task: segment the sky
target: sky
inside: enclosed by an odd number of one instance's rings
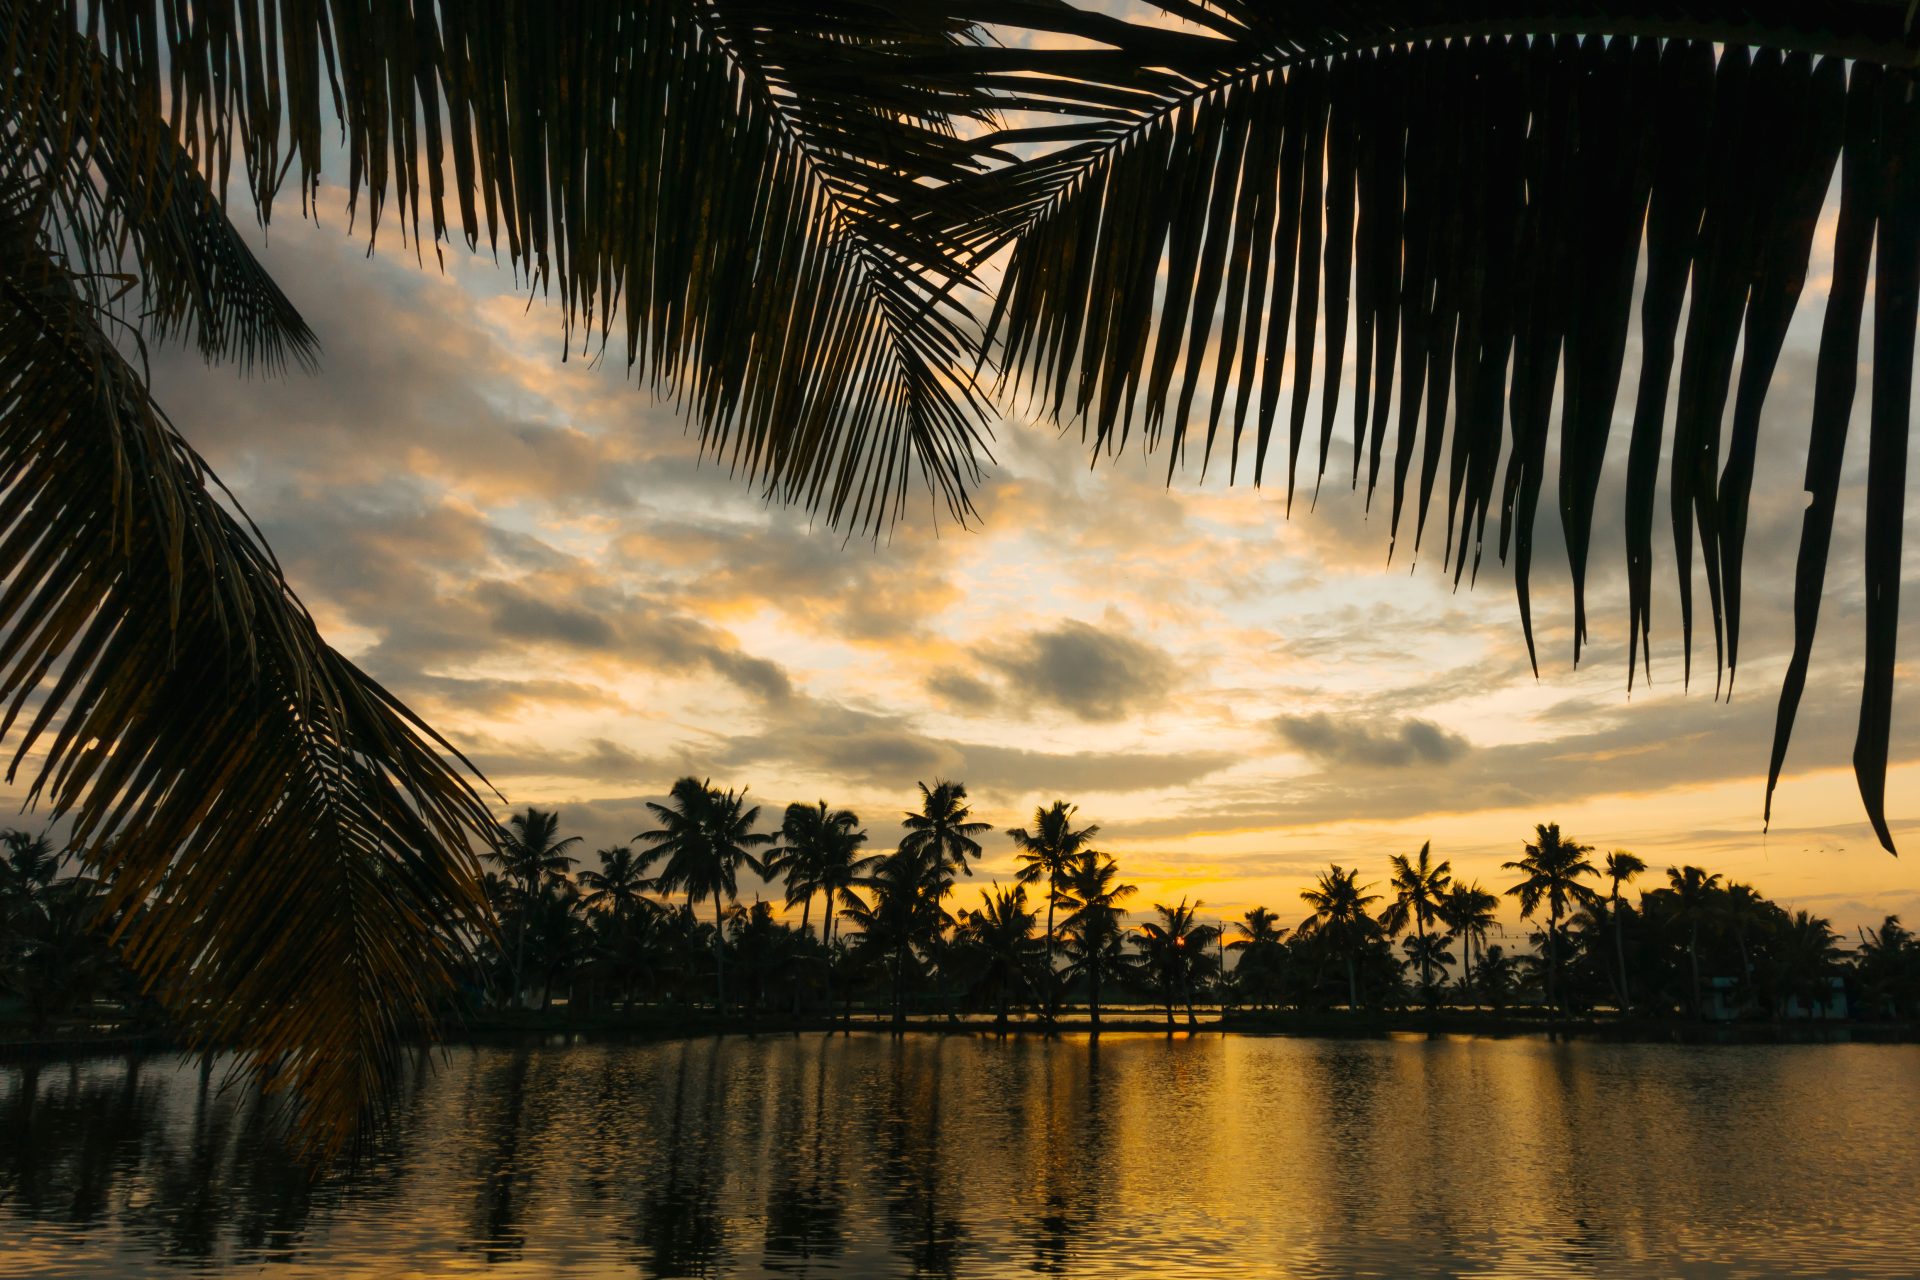
[[[588,856],[651,825],[643,805],[686,773],[749,790],[770,827],[787,802],[823,799],[860,812],[876,849],[891,848],[918,781],[964,780],[978,816],[995,824],[975,880],[1008,879],[1012,847],[1002,832],[1059,797],[1076,803],[1139,891],[1135,907],[1196,897],[1222,919],[1265,903],[1288,921],[1303,913],[1297,893],[1331,861],[1384,881],[1386,856],[1432,844],[1460,875],[1502,890],[1535,822],[1552,821],[1597,850],[1633,849],[1655,869],[1696,861],[1851,929],[1893,911],[1920,921],[1920,868],[1875,846],[1848,769],[1859,694],[1865,389],[1860,395],[1815,665],[1768,834],[1760,816],[1775,700],[1790,644],[1791,579],[1824,263],[1818,258],[1769,402],[1748,552],[1749,598],[1736,696],[1715,700],[1710,636],[1697,643],[1694,689],[1682,690],[1677,600],[1667,534],[1658,527],[1653,682],[1627,694],[1621,467],[1611,467],[1598,504],[1588,650],[1573,667],[1567,568],[1551,502],[1543,504],[1535,587],[1541,674],[1529,670],[1508,572],[1490,558],[1476,586],[1455,591],[1436,554],[1387,562],[1385,528],[1344,485],[1345,438],[1316,509],[1285,517],[1283,488],[1230,487],[1218,462],[1206,478],[1133,451],[1093,467],[1082,440],[1005,403],[971,527],[922,506],[882,539],[846,538],[700,462],[683,418],[609,360],[564,359],[557,306],[527,295],[503,266],[449,247],[442,265],[385,235],[376,253],[346,223],[339,191],[324,188],[317,223],[284,213],[268,235],[245,231],[323,343],[320,373],[250,380],[176,350],[155,357],[158,399],[256,520],[326,636],[427,718],[478,765],[511,807],[553,808]],[[1920,852],[1920,684],[1913,666],[1920,521],[1910,521],[1889,808],[1896,838]],[[1625,450],[1625,404],[1616,407],[1615,454]]]

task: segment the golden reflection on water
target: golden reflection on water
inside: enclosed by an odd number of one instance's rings
[[[460,1049],[415,1071],[383,1143],[358,1171],[312,1180],[285,1154],[273,1108],[174,1057],[0,1070],[0,1275],[129,1275],[192,1268],[283,1276],[1072,1275],[1910,1275],[1920,1251],[1920,1047],[1560,1045],[1538,1040],[1330,1040],[1141,1034],[1053,1039],[858,1034],[524,1050]]]

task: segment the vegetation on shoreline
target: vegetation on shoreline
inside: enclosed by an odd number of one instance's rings
[[[1129,917],[1135,890],[1073,805],[1059,800],[1004,834],[1019,861],[1015,881],[967,889],[992,828],[974,818],[963,783],[922,784],[891,851],[880,851],[856,814],[823,801],[790,804],[774,824],[742,792],[683,777],[651,812],[658,825],[582,860],[558,813],[527,809],[504,823],[485,883],[500,929],[456,940],[469,956],[454,1023],[480,1033],[587,1027],[638,1030],[831,1025],[1069,1027],[1199,1025],[1201,1008],[1228,1026],[1384,1030],[1407,1025],[1566,1025],[1599,1019],[1665,1034],[1677,1023],[1841,1017],[1899,1023],[1920,1014],[1920,942],[1893,916],[1845,950],[1826,919],[1772,903],[1752,887],[1690,865],[1655,872],[1626,850],[1599,855],[1552,824],[1540,824],[1506,867],[1513,882],[1493,888],[1461,881],[1431,847],[1387,857],[1383,879],[1335,864],[1301,894],[1304,916],[1294,925],[1264,905],[1229,923],[1206,918],[1201,901],[1157,902]],[[123,964],[98,884],[42,835],[0,834],[4,985],[23,1038],[164,1032],[168,1025]],[[759,894],[743,901],[742,870],[764,879],[784,898],[784,915]],[[1526,932],[1509,935],[1499,920],[1503,899],[1517,909]]]

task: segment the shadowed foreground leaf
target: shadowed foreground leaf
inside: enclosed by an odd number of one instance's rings
[[[1884,807],[1912,352],[1905,200],[1919,115],[1910,12],[1890,3],[1659,6],[1414,4],[1383,0],[1316,8],[1231,0],[1156,5],[1166,22],[1125,21],[1043,0],[1008,0],[981,10],[1065,37],[996,61],[980,78],[1016,122],[987,140],[1023,158],[968,182],[970,245],[1009,253],[989,336],[1010,381],[1060,422],[1078,422],[1097,451],[1165,448],[1170,477],[1204,422],[1201,466],[1211,458],[1227,400],[1226,451],[1263,480],[1281,389],[1291,380],[1294,410],[1285,466],[1291,496],[1312,379],[1313,308],[1325,310],[1320,475],[1325,475],[1345,381],[1342,352],[1352,315],[1352,482],[1371,498],[1391,457],[1390,555],[1402,538],[1409,475],[1417,475],[1410,543],[1419,548],[1443,457],[1449,477],[1442,518],[1455,583],[1480,569],[1489,511],[1498,506],[1498,556],[1511,564],[1530,658],[1534,651],[1530,575],[1552,423],[1560,423],[1557,495],[1574,585],[1574,659],[1587,639],[1585,592],[1595,500],[1616,410],[1643,242],[1642,353],[1626,476],[1630,673],[1651,632],[1652,524],[1660,455],[1670,442],[1669,504],[1686,672],[1691,673],[1695,545],[1706,578],[1719,688],[1729,689],[1739,650],[1745,536],[1768,387],[1805,281],[1822,202],[1844,153],[1852,202],[1840,257],[1855,274],[1880,220],[1867,561],[1870,618],[1857,770],[1869,818],[1890,850]],[[1829,438],[1844,428],[1845,331],[1859,326],[1846,286],[1830,312],[1809,488],[1830,507]],[[1831,514],[1810,515],[1797,593],[1801,636],[1811,637]],[[1801,655],[1784,691],[1775,776],[1805,673]],[[1325,149],[1325,192],[1299,179],[1300,156]],[[1283,359],[1288,304],[1298,310],[1294,359]],[[1873,127],[1846,125],[1873,101]]]

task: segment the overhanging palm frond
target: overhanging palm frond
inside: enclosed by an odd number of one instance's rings
[[[112,310],[135,329],[161,341],[177,336],[192,341],[204,357],[277,372],[289,363],[312,367],[317,348],[315,336],[230,223],[218,198],[174,135],[166,116],[139,102],[93,47],[74,31],[71,17],[58,5],[28,6],[0,2],[0,117],[9,125],[0,149],[0,168],[16,193],[31,190],[39,221],[55,237],[57,249],[74,264],[71,279],[98,311]]]
[[[98,312],[35,218],[35,191],[16,182],[0,190],[0,558],[8,570],[0,599],[0,737],[20,728],[7,778],[27,772],[30,796],[73,819],[73,841],[106,881],[126,957],[199,1046],[239,1048],[253,1074],[299,1095],[313,1121],[305,1133],[318,1144],[342,1142],[380,1101],[397,1063],[400,1030],[426,1021],[450,986],[464,931],[489,927],[469,842],[492,826],[484,805],[444,757],[454,753],[392,697],[324,643],[264,549],[215,496],[215,481],[150,400],[144,383],[100,329]]]
[[[133,101],[173,113],[188,156],[222,191],[237,162],[264,220],[289,173],[307,201],[322,170],[324,132],[337,121],[345,135],[350,199],[373,235],[391,205],[405,233],[500,246],[535,291],[557,291],[570,346],[605,346],[622,318],[627,362],[683,406],[708,452],[781,499],[803,503],[833,522],[876,530],[897,515],[918,482],[962,519],[986,448],[983,409],[970,372],[977,339],[960,295],[970,282],[930,194],[974,165],[974,149],[954,127],[979,99],[908,63],[958,46],[968,28],[908,6],[874,2],[824,6],[789,0],[639,0],[609,5],[436,5],[407,0],[317,5],[239,0],[103,0],[68,12]],[[38,69],[21,86],[29,93],[73,73],[61,66]]]
[[[1557,500],[1573,574],[1575,660],[1586,637],[1585,583],[1595,502],[1622,377],[1642,248],[1647,266],[1638,309],[1642,353],[1626,472],[1630,682],[1651,629],[1654,501],[1671,399],[1670,517],[1689,670],[1696,537],[1710,596],[1718,672],[1737,665],[1745,535],[1765,397],[1805,280],[1820,209],[1837,164],[1844,175],[1835,279],[1826,313],[1796,604],[1797,646],[1781,705],[1769,800],[1801,693],[1827,555],[1870,254],[1878,245],[1866,567],[1869,635],[1856,770],[1871,821],[1891,849],[1884,808],[1914,330],[1920,119],[1906,11],[1894,3],[1654,6],[1359,3],[1321,9],[1233,0],[1157,5],[1180,29],[1125,22],[1042,0],[1009,0],[994,18],[1076,37],[1074,48],[994,50],[981,75],[1009,111],[1045,112],[1045,123],[1002,130],[987,145],[1027,157],[970,183],[966,240],[981,254],[1012,243],[990,330],[1013,378],[1057,419],[1080,422],[1098,450],[1165,447],[1171,474],[1196,436],[1203,467],[1219,442],[1236,471],[1245,446],[1258,484],[1282,435],[1290,503],[1304,437],[1317,427],[1320,480],[1329,462],[1344,380],[1351,379],[1352,484],[1365,463],[1369,504],[1390,457],[1390,539],[1420,545],[1437,495],[1454,580],[1478,571],[1496,505],[1498,555],[1512,564],[1530,656],[1534,651],[1529,580],[1550,435],[1558,428]],[[1320,415],[1309,422],[1319,348]],[[1351,324],[1356,367],[1343,369]]]

